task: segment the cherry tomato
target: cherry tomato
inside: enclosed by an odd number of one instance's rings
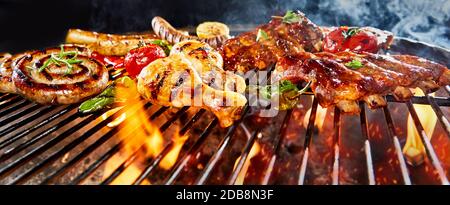
[[[342,33],[345,29],[345,32],[347,29],[343,27],[340,27],[330,32],[326,35],[324,39],[323,50],[327,52],[330,52],[334,53],[340,51],[345,50],[343,46],[344,43],[346,39],[345,38]]]
[[[336,52],[348,50],[356,52],[372,52],[374,53],[378,51],[377,40],[376,36],[372,33],[355,30],[352,32],[348,32],[350,31],[348,27],[340,27],[335,29],[325,36],[324,41],[323,50],[329,52]]]
[[[378,51],[377,40],[376,36],[374,34],[366,32],[359,32],[347,39],[344,44],[344,48],[347,48],[352,51],[359,52],[364,52],[362,51],[368,52],[375,53]]]
[[[116,69],[119,68],[123,68],[124,66],[124,57],[118,56],[105,56],[96,52],[92,52],[91,55],[91,57],[97,60],[102,63],[106,66],[111,66]]]
[[[129,75],[133,77],[137,76],[144,67],[152,62],[157,59],[161,58],[166,57],[164,50],[159,46],[153,44],[149,44],[142,47],[140,47],[130,50],[125,57],[124,64],[125,68],[129,74]]]

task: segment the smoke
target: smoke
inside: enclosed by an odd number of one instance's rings
[[[241,0],[219,1],[197,0],[184,1],[180,0],[154,0],[150,1],[140,0],[123,1],[119,0],[95,0],[93,4],[94,8],[92,19],[92,26],[94,30],[109,32],[121,32],[144,31],[150,29],[150,21],[153,16],[160,15],[167,19],[177,27],[194,26],[204,21],[220,21],[230,24],[261,24],[267,22],[272,15],[283,15],[285,11],[298,9],[302,11],[314,22],[319,25],[330,26],[339,26],[343,25],[356,26],[371,26],[391,31],[398,35],[450,48],[450,0],[421,1],[417,0],[319,0],[315,1],[301,0]]]

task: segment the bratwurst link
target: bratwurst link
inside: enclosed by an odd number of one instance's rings
[[[12,79],[18,93],[31,100],[43,104],[69,104],[78,102],[88,97],[95,95],[104,90],[107,85],[109,78],[108,72],[104,65],[88,56],[88,49],[82,46],[70,45],[65,45],[60,48],[51,48],[40,51],[34,51],[26,54],[18,60],[14,68]]]

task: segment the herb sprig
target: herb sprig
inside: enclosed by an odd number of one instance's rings
[[[293,24],[291,23],[296,23],[300,22],[301,19],[299,15],[296,13],[290,10],[289,9],[283,17],[279,16],[272,16],[272,18],[277,18],[282,19],[282,22],[284,23]]]
[[[345,39],[349,38],[354,35],[358,33],[360,31],[359,28],[349,28],[348,30],[344,31],[342,31],[342,35],[343,35]]]
[[[279,107],[277,107],[281,110],[285,110],[293,108],[294,106],[298,104],[299,99],[300,95],[307,91],[311,83],[312,82],[309,82],[301,89],[298,88],[297,85],[288,80],[283,80],[276,84],[264,86],[259,88],[260,94],[263,98],[268,99],[268,100],[273,98],[271,97],[278,96],[279,98]]]
[[[259,29],[256,37],[256,41],[258,41],[258,42],[263,39],[266,40],[268,39],[268,35],[264,30],[260,29]]]
[[[143,47],[147,45],[148,44],[152,44],[160,46],[164,51],[167,57],[168,55],[169,57],[170,51],[172,48],[172,47],[167,41],[159,39],[153,40],[148,42],[148,43],[141,39],[138,43],[138,47]]]
[[[354,60],[356,59],[353,60],[344,64],[347,67],[354,69],[358,69],[362,67],[363,67],[363,63],[358,60]]]
[[[41,72],[49,66],[53,64],[59,66],[64,63],[67,67],[66,74],[69,74],[73,72],[73,65],[76,64],[82,63],[83,61],[77,58],[78,53],[75,51],[65,51],[64,49],[64,45],[61,45],[60,48],[61,49],[59,53],[54,53],[50,55],[49,59],[48,59],[44,62],[42,66],[39,67],[37,71]],[[67,57],[72,56],[69,58]]]

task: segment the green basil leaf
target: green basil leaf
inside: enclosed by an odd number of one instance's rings
[[[283,23],[288,23],[290,24],[299,22],[301,19],[299,15],[292,11],[288,10],[284,16],[283,17]]]
[[[158,39],[156,40],[154,40],[149,43],[154,44],[160,46],[164,50],[166,55],[169,56],[170,52],[170,51],[172,47],[167,41]]]
[[[79,107],[79,112],[84,113],[89,113],[104,109],[105,108],[106,108],[110,105],[115,101],[113,97],[96,97],[83,102]]]
[[[363,67],[363,63],[359,61],[354,59],[354,60],[351,61],[344,64],[347,67],[354,69],[358,69],[362,67]]]
[[[346,31],[342,31],[342,35],[343,35],[345,39],[349,38],[354,35],[358,33],[360,31],[359,28],[351,28]]]
[[[264,30],[260,29],[259,29],[257,34],[256,41],[260,41],[262,39],[266,40],[268,39],[268,35]]]

